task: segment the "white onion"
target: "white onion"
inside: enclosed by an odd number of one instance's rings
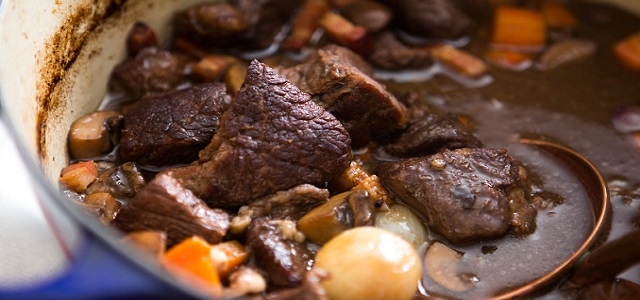
[[[375,227],[382,228],[391,231],[399,235],[414,246],[417,249],[421,249],[428,241],[428,232],[422,220],[409,208],[400,204],[395,204],[390,206],[388,211],[378,212],[376,216]]]
[[[330,300],[339,300],[366,299],[370,300],[381,299],[412,299],[416,293],[418,284],[422,274],[421,260],[413,246],[397,235],[389,231],[373,227],[365,226],[347,230],[332,239],[319,250],[316,256],[315,266],[328,272],[329,277],[321,282]]]

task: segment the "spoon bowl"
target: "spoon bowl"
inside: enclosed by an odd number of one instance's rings
[[[524,144],[533,146],[552,155],[565,163],[567,168],[569,168],[579,181],[585,190],[588,197],[586,200],[590,202],[595,220],[594,225],[589,235],[575,252],[567,259],[550,272],[543,276],[529,283],[494,297],[493,299],[511,299],[543,292],[554,286],[572,270],[586,253],[605,239],[609,231],[611,220],[611,210],[608,187],[602,175],[592,163],[582,155],[567,147],[551,142],[541,140],[521,138],[518,142]]]

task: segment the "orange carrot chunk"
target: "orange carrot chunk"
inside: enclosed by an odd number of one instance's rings
[[[613,48],[614,53],[624,66],[634,71],[640,71],[640,31],[615,44]]]
[[[87,161],[85,162],[80,162],[70,165],[66,167],[61,171],[61,175],[59,181],[73,191],[77,192],[81,192],[85,190],[98,176],[98,171],[95,165],[94,161]]]
[[[555,0],[545,0],[541,6],[541,10],[543,14],[548,27],[553,28],[568,28],[572,29],[577,27],[578,22],[575,16],[563,5]]]
[[[499,45],[522,46],[532,47],[533,46],[543,46],[546,41],[546,24],[542,13],[533,10],[517,8],[506,6],[501,6],[496,9],[494,18],[492,42]]]
[[[222,296],[222,286],[218,272],[211,259],[211,247],[206,241],[199,237],[195,236],[183,241],[169,250],[164,257],[164,261],[169,271],[186,282],[194,284],[205,292],[209,293],[216,297]]]

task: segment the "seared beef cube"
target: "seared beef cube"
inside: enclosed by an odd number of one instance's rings
[[[460,148],[471,147],[477,148],[482,146],[482,142],[473,135],[470,131],[460,120],[455,114],[448,114],[444,116],[439,116],[432,114],[414,124],[410,124],[408,129],[400,135],[396,141],[392,144],[387,145],[384,149],[388,153],[398,157],[409,157],[422,156],[436,153],[448,149],[452,150]]]
[[[124,93],[128,100],[137,100],[144,95],[148,93],[154,93],[170,91],[175,89],[180,85],[186,82],[186,77],[188,65],[194,61],[185,55],[176,54],[153,47],[143,49],[134,57],[126,60],[115,67],[112,73],[110,81],[110,88],[115,91]]]
[[[361,147],[366,145],[374,135],[383,135],[405,127],[408,115],[406,107],[402,104],[379,83],[369,76],[371,70],[370,66],[354,53],[345,48],[334,45],[330,45],[318,50],[316,54],[303,64],[282,70],[281,74],[290,80],[304,91],[309,93],[332,114],[341,121],[349,133],[354,147]]]
[[[433,62],[430,52],[430,50],[425,47],[408,47],[398,40],[392,32],[385,32],[380,34],[376,39],[374,52],[369,56],[368,60],[375,66],[382,69],[390,70],[421,69],[431,66]]]
[[[213,207],[236,208],[258,198],[305,183],[320,185],[339,175],[349,164],[352,157],[350,140],[346,131],[335,117],[313,102],[308,94],[304,93],[280,76],[273,69],[255,60],[249,67],[244,82],[229,110],[223,115],[220,126],[210,145],[201,152],[199,163],[190,166],[174,169],[175,175],[184,185]]]
[[[246,242],[253,259],[258,267],[267,273],[267,279],[270,284],[277,287],[293,287],[299,285],[302,281],[305,274],[312,264],[313,253],[307,249],[304,241],[297,241],[296,238],[297,233],[294,222],[282,220],[271,220],[267,218],[255,218],[246,230]]]
[[[141,172],[135,163],[131,162],[128,162],[116,167],[110,164],[100,171],[98,178],[90,184],[85,192],[86,194],[107,193],[111,194],[114,198],[132,198],[147,184]],[[103,166],[108,164],[99,164]]]
[[[405,203],[424,216],[431,228],[433,228],[449,241],[456,244],[468,244],[482,239],[499,237],[509,230],[511,219],[507,189],[521,185],[518,165],[507,153],[505,149],[466,148],[454,150],[448,150],[426,157],[414,158],[403,161],[382,163],[376,171],[385,186]]]
[[[446,39],[453,39],[461,37],[471,25],[471,20],[449,0],[385,0],[384,2],[390,6],[394,12],[395,20],[401,28],[405,32],[419,36],[426,37]]]
[[[302,283],[297,287],[285,289],[267,294],[264,298],[266,300],[286,300],[290,299],[305,300],[327,300],[329,299],[323,286],[320,284],[323,279],[328,278],[328,273],[322,269],[314,268],[306,272],[306,273]]]
[[[321,189],[309,184],[304,184],[285,191],[279,191],[272,195],[267,196],[252,202],[248,205],[247,209],[251,211],[252,215],[256,217],[264,216],[268,216],[274,219],[288,219],[297,220],[313,208],[328,201],[329,197],[329,191],[325,189]]]
[[[221,83],[206,83],[182,90],[168,93],[148,95],[139,101],[128,107],[124,117],[124,124],[119,152],[120,158],[126,161],[136,161],[143,164],[156,165],[164,165],[180,163],[188,163],[197,159],[198,152],[207,146],[218,129],[220,118],[230,105],[231,97],[226,92],[226,86]]]
[[[177,35],[204,45],[215,45],[219,46],[234,43],[238,36],[244,33],[248,27],[243,15],[241,11],[234,6],[226,3],[215,2],[213,3],[199,3],[175,14],[174,19],[174,26]]]
[[[242,13],[247,24],[248,29],[242,37],[242,44],[255,48],[265,48],[272,44],[277,34],[281,31],[283,27],[292,17],[304,1],[299,0],[231,0],[230,3],[236,6]]]
[[[218,243],[223,239],[230,225],[229,215],[221,209],[211,209],[201,200],[194,196],[192,192],[186,189],[174,178],[170,171],[159,174],[134,197],[129,203],[122,207],[112,224],[124,232],[129,232],[145,230],[157,230],[167,232],[168,238],[168,248],[193,235],[200,236],[210,243]]]

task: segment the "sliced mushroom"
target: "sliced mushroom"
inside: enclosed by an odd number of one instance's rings
[[[328,202],[317,207],[310,211],[299,220],[297,226],[300,231],[310,240],[319,243],[325,243],[335,236],[347,229],[352,228],[352,218],[348,203],[348,198],[354,192],[345,192],[330,198]]]
[[[70,153],[73,158],[77,159],[97,157],[111,151],[118,140],[118,133],[123,117],[120,113],[113,111],[99,111],[84,115],[75,121],[71,126],[69,133],[68,140]]]
[[[474,280],[469,280],[477,277],[471,276],[466,276],[460,273],[458,268],[463,255],[439,242],[437,242],[430,245],[425,256],[424,263],[424,268],[428,276],[439,285],[449,290],[456,292],[462,292],[470,290],[474,287]],[[471,277],[468,279],[465,277]]]

